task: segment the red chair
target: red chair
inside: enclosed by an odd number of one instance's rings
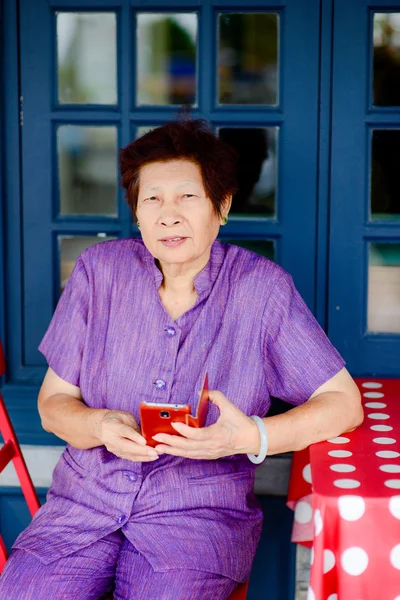
[[[2,395],[0,394],[0,431],[4,440],[4,445],[0,451],[0,474],[7,464],[12,460],[25,498],[32,518],[40,506],[39,500],[20,449],[19,443],[9,417]],[[230,596],[228,600],[246,600],[248,581],[239,585]],[[3,539],[0,534],[0,574],[3,569],[8,555]],[[0,378],[5,372],[5,362],[3,349],[0,341]]]
[[[234,591],[229,597],[228,600],[246,600],[248,586],[248,582],[244,582],[244,583],[239,584],[237,588]]]
[[[0,392],[0,431],[4,440],[4,445],[0,451],[0,474],[9,462],[13,462],[25,499],[32,517],[33,517],[40,506],[39,500],[20,448],[17,438],[2,397]],[[3,539],[0,534],[0,573],[4,567],[8,554]],[[2,346],[0,341],[0,378],[5,372],[5,360]]]

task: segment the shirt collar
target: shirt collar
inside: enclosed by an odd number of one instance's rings
[[[211,247],[210,256],[208,263],[205,266],[196,276],[194,280],[194,285],[198,296],[202,295],[211,290],[212,287],[217,277],[224,259],[225,252],[222,243],[217,240],[215,240]],[[163,275],[161,271],[157,266],[155,259],[143,244],[144,255],[146,266],[154,281],[157,291],[159,288],[163,280]]]

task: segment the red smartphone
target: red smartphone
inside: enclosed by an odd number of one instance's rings
[[[181,422],[194,427],[200,427],[204,426],[206,420],[208,409],[208,375],[206,372],[197,408],[196,416],[190,415],[191,409],[189,404],[175,404],[148,402],[144,401],[140,403],[141,434],[146,440],[148,445],[154,447],[160,443],[151,438],[158,433],[165,433],[173,435],[180,435],[171,425],[172,422]]]

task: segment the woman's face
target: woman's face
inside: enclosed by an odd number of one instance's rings
[[[215,212],[211,201],[206,195],[199,166],[188,160],[173,160],[166,162],[154,162],[144,166],[140,171],[137,216],[143,241],[150,253],[162,263],[200,263],[208,257],[211,245],[217,237],[222,220]],[[229,197],[223,216],[227,214],[230,204]]]

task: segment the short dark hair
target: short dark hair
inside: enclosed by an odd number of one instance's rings
[[[237,180],[236,176],[237,154],[235,150],[216,136],[211,129],[209,123],[203,119],[192,119],[182,115],[178,120],[171,121],[150,131],[120,150],[119,159],[122,186],[126,192],[126,198],[130,206],[135,220],[138,197],[140,169],[151,162],[182,159],[191,161],[199,166],[202,174],[203,184],[207,195],[210,199],[217,214],[222,216],[222,208],[225,198],[237,191]]]

